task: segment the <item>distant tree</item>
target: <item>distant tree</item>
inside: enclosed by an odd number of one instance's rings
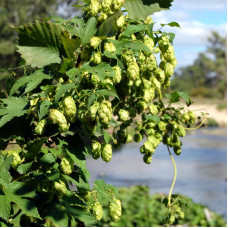
[[[16,27],[23,24],[35,21],[33,20],[38,20],[43,18],[48,17],[54,14],[61,14],[65,13],[65,16],[71,17],[72,11],[67,11],[59,10],[62,8],[63,10],[65,5],[69,5],[73,3],[73,0],[47,0],[49,1],[41,0],[1,0],[0,3],[0,68],[13,67],[17,65],[20,58],[15,52],[16,48],[14,44],[17,38],[17,35],[14,29],[12,29],[12,26]]]
[[[208,42],[207,49],[205,53],[199,53],[198,56],[192,65],[180,68],[174,75],[172,84],[171,89],[185,90],[193,95],[209,96],[213,96],[216,94],[222,97],[226,98],[226,91],[227,79],[226,75],[227,69],[226,60],[227,62],[226,49],[226,38],[221,36],[216,32],[212,32],[210,37],[208,38]]]

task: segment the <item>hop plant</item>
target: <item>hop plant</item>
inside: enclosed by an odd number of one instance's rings
[[[12,151],[7,151],[8,156],[13,155],[13,160],[11,164],[13,168],[13,169],[17,169],[17,167],[23,162],[23,158],[22,160],[19,154],[19,153]]]
[[[43,120],[39,121],[36,125],[35,130],[34,128],[34,133],[38,135],[43,135],[44,133],[47,122],[44,118]]]
[[[98,222],[99,221],[102,219],[103,215],[103,210],[102,206],[100,202],[96,201],[92,206],[92,210],[91,208],[92,213]]]
[[[73,161],[69,158],[64,157],[61,162],[60,165],[60,170],[65,174],[70,175],[73,171],[74,166],[73,165]]]
[[[108,162],[112,159],[112,148],[111,144],[104,144],[102,145],[101,156],[103,161]]]
[[[113,199],[114,202],[111,202],[109,205],[109,213],[112,221],[116,222],[120,219],[122,212],[121,201],[118,199]]]
[[[97,49],[101,41],[102,40],[98,37],[92,37],[90,40],[90,46],[94,48],[95,49]]]
[[[100,158],[101,154],[101,144],[97,141],[93,141],[92,144],[92,149],[91,153],[93,158],[96,159]]]
[[[56,109],[50,109],[49,112],[49,117],[52,123],[54,124],[58,124],[59,128],[60,133],[61,132],[64,132],[68,130],[70,125],[68,123],[64,115],[63,114],[63,113]]]
[[[58,196],[59,195],[61,198],[64,194],[65,196],[67,192],[67,188],[65,184],[62,180],[59,180],[59,182],[54,182],[54,188]]]
[[[70,97],[66,97],[63,101],[62,110],[63,108],[63,113],[68,121],[71,123],[74,123],[76,120],[76,106],[75,102],[73,98],[69,96]]]

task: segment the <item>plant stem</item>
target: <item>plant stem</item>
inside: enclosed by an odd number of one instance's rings
[[[167,146],[170,157],[173,163],[174,169],[174,176],[172,184],[169,191],[168,200],[168,208],[171,204],[171,201],[172,191],[175,184],[177,173],[176,164],[174,159],[172,155],[168,146]]]

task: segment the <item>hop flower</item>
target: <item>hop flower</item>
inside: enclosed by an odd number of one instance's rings
[[[61,162],[60,165],[60,170],[65,174],[70,175],[72,173],[73,169],[74,165],[73,167],[73,162],[70,158],[66,158],[64,157]]]
[[[102,147],[101,156],[103,161],[108,162],[111,160],[112,156],[112,146],[109,144],[103,144]]]
[[[8,156],[11,155],[13,155],[13,160],[11,164],[14,169],[16,170],[19,165],[23,162],[23,158],[22,160],[20,156],[17,152],[11,151],[7,151]]]
[[[69,128],[69,124],[68,124],[66,119],[65,117],[59,110],[55,109],[50,109],[49,114],[50,112],[49,117],[50,119],[53,124],[58,124],[59,126],[59,130],[60,132],[64,132],[68,130]]]
[[[121,109],[120,108],[118,115],[119,113],[119,119],[122,121],[127,121],[129,118],[129,112],[127,110]]]
[[[98,37],[92,37],[90,40],[90,46],[94,48],[95,49],[97,49],[101,41],[102,40]]]
[[[152,156],[149,154],[145,154],[143,157],[143,161],[147,164],[151,164],[152,160]]]
[[[104,49],[105,51],[114,52],[116,51],[116,49],[115,45],[111,42],[106,42],[104,45]]]
[[[102,206],[100,202],[96,201],[92,206],[92,213],[95,217],[97,221],[100,221],[102,219],[103,215],[103,210]]]
[[[92,145],[92,149],[91,153],[93,158],[96,159],[98,159],[101,155],[101,144],[97,141],[93,141]]]
[[[64,195],[66,195],[67,191],[67,189],[65,183],[63,181],[59,180],[59,182],[54,182],[54,188],[59,196],[62,197]]]
[[[63,101],[63,103],[62,107],[63,105],[62,109],[63,107],[63,112],[66,118],[69,122],[74,123],[76,120],[76,105],[74,99],[71,97],[70,96],[66,97]]]
[[[122,212],[121,201],[118,199],[113,199],[114,202],[111,202],[109,205],[109,210],[110,216],[112,221],[116,222],[120,219]]]
[[[37,124],[34,130],[34,133],[38,135],[42,135],[44,133],[47,122],[44,118],[43,120],[42,120],[39,122]]]
[[[97,52],[92,56],[90,61],[94,63],[95,64],[100,64],[102,59],[101,54],[100,52]]]
[[[116,22],[116,24],[118,28],[122,28],[124,26],[125,20],[125,18],[122,14]]]

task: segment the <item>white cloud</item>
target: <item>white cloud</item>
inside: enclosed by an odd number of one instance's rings
[[[185,10],[222,10],[226,9],[227,5],[227,1],[225,0],[175,0],[173,4],[173,7],[183,8]]]

